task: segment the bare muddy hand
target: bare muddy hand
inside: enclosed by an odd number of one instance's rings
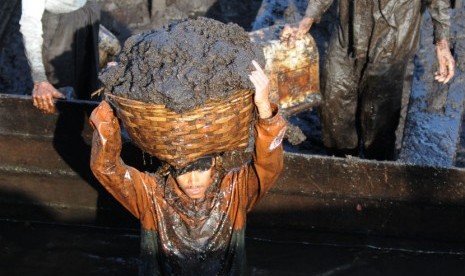
[[[32,95],[33,101],[33,105],[40,110],[45,113],[53,113],[55,110],[55,99],[63,99],[66,97],[62,93],[57,90],[51,83],[47,81],[42,81],[44,82],[39,82],[34,84]]]
[[[90,123],[93,129],[97,130],[103,145],[106,143],[107,139],[110,135],[110,130],[108,126],[112,125],[117,120],[110,105],[106,101],[102,101],[92,112],[90,116]]]
[[[439,69],[435,73],[435,78],[438,82],[447,83],[453,78],[455,70],[455,61],[452,55],[447,41],[445,40],[441,40],[436,43],[436,55]]]
[[[309,17],[304,17],[299,23],[297,26],[293,25],[285,25],[280,35],[280,40],[285,43],[286,43],[288,47],[293,48],[295,45],[296,41],[300,39],[306,34],[307,34],[311,27],[314,21],[315,20]]]

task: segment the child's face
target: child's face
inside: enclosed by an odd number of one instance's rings
[[[199,170],[189,172],[176,177],[176,180],[180,188],[189,198],[194,199],[200,199],[204,198],[206,190],[208,189],[211,184],[211,178],[212,170],[211,168],[205,171],[197,171]]]

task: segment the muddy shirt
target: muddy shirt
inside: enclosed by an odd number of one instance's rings
[[[427,7],[433,20],[435,40],[449,39],[450,30],[449,0],[340,0],[339,5],[339,12],[338,37],[339,41],[344,48],[348,49],[348,53],[357,58],[368,58],[372,62],[380,61],[385,62],[399,61],[414,54],[418,46],[421,18],[423,12]],[[310,0],[306,12],[307,16],[318,20],[331,5],[334,0]]]
[[[246,267],[244,238],[246,219],[246,214],[268,190],[278,177],[283,167],[283,152],[281,143],[286,127],[285,122],[274,107],[274,116],[269,119],[258,119],[255,125],[255,151],[251,163],[223,174],[213,172],[212,184],[207,191],[204,200],[192,200],[183,193],[171,176],[164,178],[154,174],[141,172],[124,164],[120,157],[121,145],[120,129],[117,120],[110,122],[110,133],[101,134],[108,140],[102,145],[99,133],[95,131],[92,145],[91,168],[97,178],[110,193],[141,222],[141,260],[140,275],[244,275]]]
[[[42,18],[45,11],[46,11],[56,14],[68,13],[82,8],[88,0],[22,0],[22,15],[20,21],[20,30],[23,36],[26,53],[29,62],[32,70],[32,77],[35,82],[47,80],[44,66],[42,58],[43,36],[42,38],[43,32]]]

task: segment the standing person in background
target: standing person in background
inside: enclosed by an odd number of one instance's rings
[[[448,0],[382,0],[378,1],[368,0],[356,0],[354,1],[339,1],[339,20],[332,35],[322,75],[322,95],[321,118],[323,141],[329,152],[337,156],[353,155],[358,156],[360,150],[365,158],[381,160],[395,160],[397,156],[395,145],[395,132],[399,122],[404,78],[407,65],[418,49],[422,12],[428,8],[433,20],[438,69],[434,77],[437,81],[445,84],[453,78],[455,62],[449,49],[450,9]],[[286,26],[281,33],[281,39],[285,41],[292,47],[296,39],[301,38],[332,4],[333,0],[310,0],[305,15],[297,26]]]
[[[45,113],[53,113],[55,109],[55,99],[66,98],[57,88],[68,86],[73,87],[77,99],[89,100],[92,92],[98,88],[98,38],[100,11],[98,4],[91,0],[22,0],[22,13],[20,21],[20,30],[23,36],[27,58],[31,67],[34,84],[32,94],[34,106]]]

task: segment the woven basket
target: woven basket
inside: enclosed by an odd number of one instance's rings
[[[251,90],[239,90],[222,101],[209,101],[203,106],[181,114],[175,112],[168,109],[163,105],[155,104],[150,104],[105,93],[106,98],[116,109],[117,115],[122,121],[129,135],[136,145],[149,154],[162,160],[177,168],[181,168],[200,157],[210,154],[233,150],[242,150],[248,146],[253,116],[253,99]]]

